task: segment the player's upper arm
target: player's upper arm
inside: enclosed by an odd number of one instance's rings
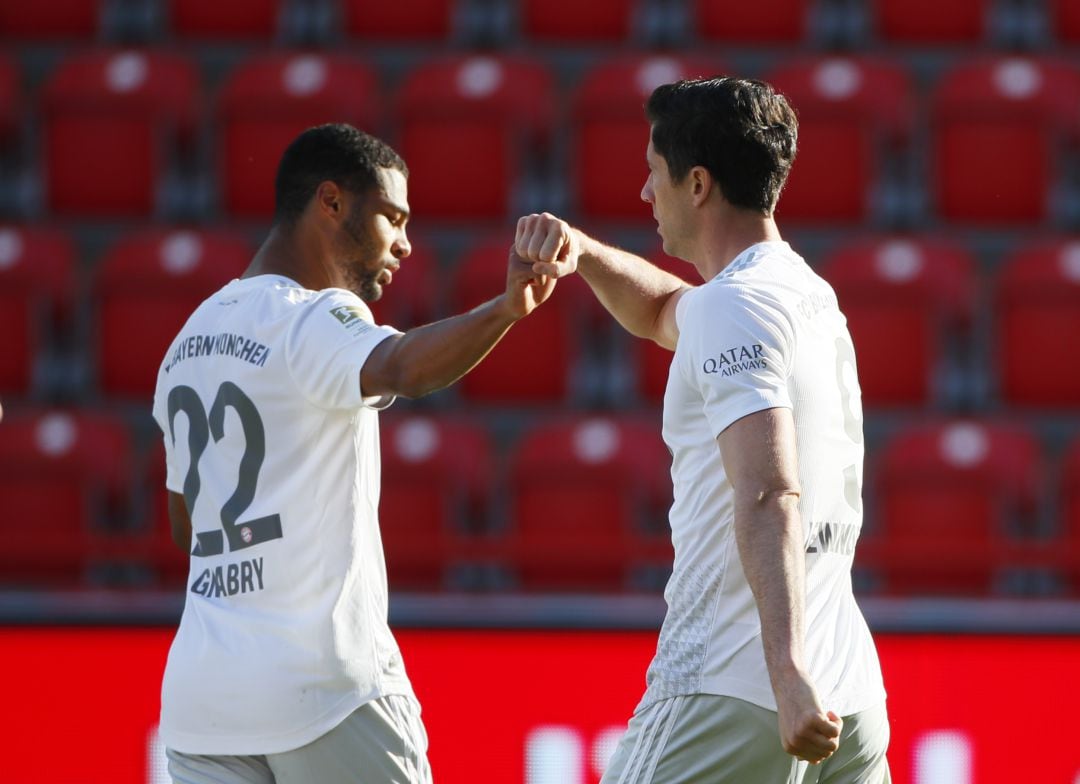
[[[175,543],[186,552],[191,552],[192,526],[185,503],[184,498],[181,494],[168,490],[168,512],[172,537]]]
[[[679,336],[679,328],[677,318],[677,311],[678,303],[686,293],[693,289],[689,285],[673,292],[665,301],[661,308],[655,323],[655,329],[652,338],[659,345],[670,350],[674,350]]]
[[[400,334],[385,339],[372,349],[360,371],[360,381],[363,397],[394,396],[402,393],[404,383],[403,376],[407,366],[401,360],[396,350],[401,338]]]
[[[798,497],[800,490],[795,427],[792,412],[788,407],[774,407],[755,412],[736,420],[716,437],[727,477],[734,489],[737,506],[741,501],[756,504],[770,497],[787,496]]]

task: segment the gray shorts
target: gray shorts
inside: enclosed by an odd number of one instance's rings
[[[431,773],[427,758],[427,735],[420,719],[419,704],[411,697],[392,695],[377,699],[360,707],[335,728],[313,742],[294,750],[274,754],[234,756],[185,754],[167,748],[168,770],[174,784],[355,784],[431,784]]]
[[[602,784],[890,784],[891,778],[885,754],[889,743],[889,727],[885,705],[845,717],[838,751],[820,765],[810,765],[783,752],[776,713],[732,697],[698,694],[671,698],[655,703],[633,716],[604,774]]]

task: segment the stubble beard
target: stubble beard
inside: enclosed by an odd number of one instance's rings
[[[351,256],[340,261],[340,268],[348,289],[367,303],[375,302],[380,299],[383,293],[383,286],[377,281],[382,272],[381,267],[374,271],[364,268],[362,260],[376,255],[373,244],[356,225],[355,217],[351,216],[343,223],[344,230],[357,246]]]

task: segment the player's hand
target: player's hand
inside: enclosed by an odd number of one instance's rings
[[[533,273],[553,278],[560,278],[573,274],[577,269],[580,244],[576,231],[564,221],[549,213],[528,215],[520,218],[517,225],[514,250],[523,259],[532,263]]]
[[[528,315],[537,307],[549,298],[556,284],[555,278],[538,274],[533,271],[533,264],[521,258],[512,248],[509,253],[507,276],[506,301],[514,318],[521,318]]]
[[[812,683],[806,673],[796,673],[777,692],[779,727],[781,742],[785,752],[813,764],[820,764],[837,750],[843,722],[833,711],[824,712]]]

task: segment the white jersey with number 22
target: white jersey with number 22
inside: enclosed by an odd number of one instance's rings
[[[374,325],[369,308],[353,293],[339,289],[309,291],[283,276],[263,275],[231,282],[200,305],[172,343],[159,371],[153,411],[165,437],[168,489],[184,496],[193,526],[191,563],[182,619],[170,651],[162,687],[161,736],[168,747],[191,754],[266,754],[294,749],[320,737],[365,702],[385,694],[412,694],[397,646],[387,624],[387,582],[377,515],[380,481],[378,411],[393,399],[362,399],[359,375],[372,349],[397,330]]]

